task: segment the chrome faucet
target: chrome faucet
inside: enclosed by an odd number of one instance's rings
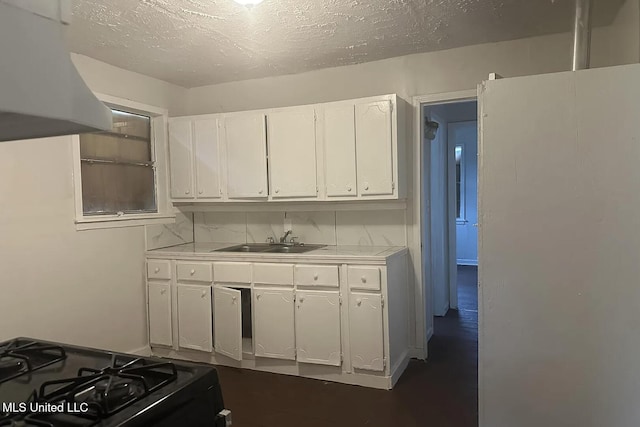
[[[286,240],[288,236],[292,233],[292,230],[287,230],[284,235],[280,238],[280,243],[286,243]]]

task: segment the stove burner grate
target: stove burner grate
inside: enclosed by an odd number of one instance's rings
[[[0,383],[32,371],[66,359],[66,352],[61,346],[51,345],[29,340],[19,339],[15,339],[0,346]]]

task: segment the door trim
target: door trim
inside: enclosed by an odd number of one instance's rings
[[[422,106],[430,104],[440,104],[478,100],[478,89],[465,90],[434,94],[413,96],[412,101],[414,113],[412,146],[408,160],[414,164],[408,165],[413,172],[412,182],[413,188],[412,206],[407,206],[412,219],[411,224],[411,230],[408,234],[408,245],[413,262],[416,318],[415,339],[417,352],[422,351],[426,360],[428,354],[427,343],[433,329],[433,309],[426,303],[427,295],[430,301],[432,292],[431,263],[431,252],[426,242],[422,242],[422,224],[430,224],[430,212],[422,212],[422,174],[425,165],[422,164]],[[430,198],[430,189],[427,185],[425,197]]]

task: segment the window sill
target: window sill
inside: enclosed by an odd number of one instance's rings
[[[120,228],[129,227],[171,223],[175,222],[175,214],[147,214],[133,215],[129,215],[119,216],[115,215],[77,218],[75,222],[77,231],[81,231],[97,229]]]

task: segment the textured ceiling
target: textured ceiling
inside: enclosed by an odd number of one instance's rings
[[[258,6],[247,8],[229,0],[75,0],[72,26],[67,30],[71,50],[125,69],[134,71],[187,87],[291,73],[376,60],[413,53],[433,51],[488,42],[507,40],[571,30],[573,0],[266,0]],[[596,4],[596,25],[606,25],[612,21],[623,0],[598,0]]]

